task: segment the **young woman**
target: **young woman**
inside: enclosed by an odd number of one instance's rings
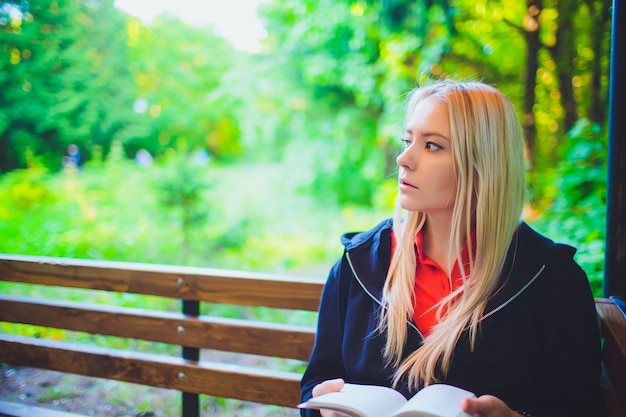
[[[592,294],[585,274],[573,259],[575,249],[549,240],[521,221],[525,190],[523,132],[512,104],[499,90],[479,82],[444,81],[414,89],[408,102],[403,152],[396,158],[399,169],[399,189],[395,215],[367,232],[343,235],[344,255],[332,268],[322,296],[315,348],[302,381],[302,400],[341,388],[345,382],[391,386],[409,398],[423,387],[440,381],[474,392],[478,398],[464,401],[461,406],[469,414],[486,417],[515,417],[602,416],[600,390],[600,339]],[[319,411],[302,410],[302,415],[319,416]],[[322,416],[338,416],[327,409]]]

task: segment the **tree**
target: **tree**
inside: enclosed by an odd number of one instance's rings
[[[455,77],[481,79],[502,89],[515,103],[526,131],[531,168],[549,169],[562,158],[557,146],[581,114],[589,114],[595,120],[602,119],[608,84],[608,61],[600,58],[608,49],[607,34],[609,18],[607,0],[576,1],[572,0],[459,0],[453,4],[445,1],[417,1],[391,0],[380,2],[290,0],[270,3],[264,11],[270,34],[268,45],[277,55],[279,76],[287,78],[294,87],[290,93],[300,98],[301,104],[292,117],[293,133],[298,139],[315,143],[318,151],[315,184],[325,184],[317,189],[333,189],[341,201],[368,202],[376,188],[370,183],[393,171],[393,136],[398,134],[403,110],[402,95],[423,78]],[[377,164],[381,153],[387,156],[386,163]],[[542,182],[537,180],[535,192],[541,194]]]
[[[370,204],[380,182],[395,170],[394,158],[400,147],[398,138],[402,135],[401,123],[404,94],[416,84],[417,73],[430,71],[447,49],[453,27],[451,17],[453,12],[446,2],[385,1],[381,3],[349,0],[336,1],[291,0],[269,4],[263,13],[270,29],[269,47],[273,54],[269,59],[276,59],[278,73],[292,83],[291,95],[299,98],[297,106],[287,124],[295,143],[312,144],[308,157],[315,175],[309,185],[320,194],[331,192],[339,202]],[[287,149],[287,158],[299,158],[297,147]]]
[[[161,154],[169,148],[179,146],[182,142],[187,149],[205,149],[217,158],[232,158],[240,153],[240,127],[235,115],[240,104],[235,96],[229,94],[229,86],[224,84],[227,72],[237,63],[239,58],[229,43],[216,36],[212,28],[199,28],[188,25],[178,19],[161,15],[150,26],[144,26],[138,19],[129,19],[128,24],[130,51],[129,65],[138,89],[135,108],[150,128],[147,134],[126,139],[125,145],[130,154],[143,147],[154,154]]]
[[[541,0],[528,0],[526,13],[524,17],[523,28],[522,28],[526,43],[526,56],[524,92],[523,105],[523,115],[522,124],[526,134],[527,152],[531,170],[534,168],[536,160],[536,152],[537,130],[533,108],[536,101],[536,91],[537,84],[536,79],[539,66],[539,54],[541,45],[540,36],[540,15],[543,6]]]
[[[0,97],[0,151],[0,172],[26,166],[28,155],[36,155],[45,165],[58,168],[65,149],[71,144],[78,145],[87,157],[94,144],[105,147],[126,129],[130,129],[134,121],[126,116],[131,107],[134,94],[132,80],[126,68],[125,39],[119,35],[123,23],[122,18],[113,5],[113,0],[90,1],[68,0],[61,4],[55,0],[43,0],[31,3],[1,2],[0,8],[6,12],[4,18],[0,20],[0,67],[3,75],[0,79],[0,88],[4,92]]]

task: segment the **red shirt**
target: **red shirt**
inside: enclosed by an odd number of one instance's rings
[[[452,290],[450,287],[450,281],[444,269],[433,260],[426,255],[423,249],[423,235],[421,230],[415,237],[415,244],[417,249],[414,294],[414,308],[413,319],[418,328],[425,338],[431,331],[433,326],[438,323],[436,316],[438,307],[437,303],[452,292],[460,287],[463,281],[460,269],[456,261],[451,272]],[[466,274],[469,267],[468,249],[464,248],[461,253],[462,260],[466,266]],[[392,254],[396,244],[394,235],[392,233]],[[475,237],[473,234],[472,237],[475,243]]]

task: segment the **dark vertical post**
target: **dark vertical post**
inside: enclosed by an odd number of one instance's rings
[[[182,417],[200,417],[200,403],[198,394],[183,392],[182,395]],[[200,313],[200,304],[198,301],[182,300],[182,311],[185,315],[198,317]],[[182,351],[182,358],[188,360],[198,361],[200,356],[200,350],[201,349],[183,346]]]
[[[604,286],[603,291],[605,297],[616,296],[623,299],[626,295],[626,116],[626,66],[624,62],[626,58],[626,15],[619,0],[613,0],[610,83],[609,114],[609,131],[607,207],[607,213]]]

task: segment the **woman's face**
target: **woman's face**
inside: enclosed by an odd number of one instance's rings
[[[438,215],[442,214],[451,216],[455,201],[456,187],[457,182],[451,148],[449,123],[447,107],[441,100],[435,97],[429,97],[417,105],[406,127],[403,152],[396,159],[399,169],[399,190],[401,207],[407,210],[424,212],[429,215]]]

